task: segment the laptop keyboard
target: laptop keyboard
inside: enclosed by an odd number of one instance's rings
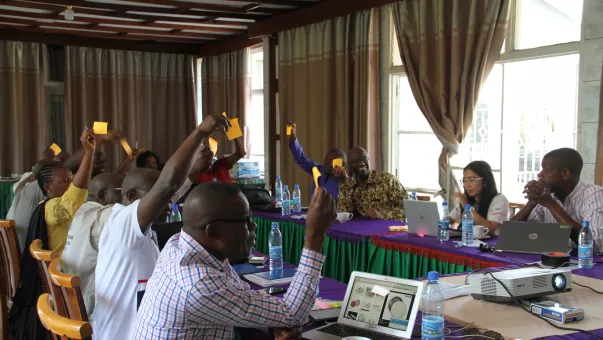
[[[401,338],[372,331],[357,328],[339,324],[335,323],[319,330],[321,332],[333,335],[342,337],[343,338],[351,336],[360,336],[368,338],[374,340],[396,340]]]

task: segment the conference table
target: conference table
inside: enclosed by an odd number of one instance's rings
[[[17,181],[14,179],[0,179],[0,219],[4,219],[9,210],[13,200],[14,194],[12,189],[13,185]]]

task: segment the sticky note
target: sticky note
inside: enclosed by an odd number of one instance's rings
[[[218,150],[218,143],[215,139],[210,137],[209,140],[209,147],[212,152],[216,155]]]
[[[339,158],[337,159],[333,159],[332,164],[333,167],[342,167],[343,165],[343,159]]]
[[[321,175],[321,174],[317,167],[313,167],[312,171],[315,183],[316,188],[319,188],[318,180]]]
[[[132,150],[131,148],[125,139],[122,138],[121,140],[121,144],[127,154],[131,156],[132,154]]]
[[[226,131],[226,135],[227,135],[229,141],[238,138],[242,136],[242,132],[239,123],[239,119],[237,118],[232,118],[234,119],[230,119],[231,127]]]
[[[102,135],[107,134],[108,130],[108,123],[106,122],[94,122],[93,129],[95,134],[98,135]]]
[[[289,125],[287,125],[286,128],[286,135],[289,136],[292,134],[292,127]]]
[[[62,149],[55,143],[53,143],[49,148],[53,151],[55,156],[58,156],[62,151]]]

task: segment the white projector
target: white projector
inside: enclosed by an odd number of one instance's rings
[[[509,292],[518,300],[528,299],[557,293],[568,292],[572,290],[571,287],[572,282],[570,270],[556,269],[544,269],[530,267],[526,268],[506,270],[491,273],[487,272],[479,272],[468,275],[469,291],[474,299],[498,302],[509,302],[513,300]],[[492,275],[501,282],[497,282]],[[507,290],[500,284],[503,283]]]

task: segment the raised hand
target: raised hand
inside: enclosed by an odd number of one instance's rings
[[[209,135],[211,135],[219,131],[226,131],[231,125],[229,120],[225,117],[221,115],[207,115],[203,120],[199,127],[198,126],[199,131],[206,133]]]
[[[287,123],[288,124],[286,125],[291,127],[291,135],[288,137],[292,140],[296,138],[296,124],[292,121],[291,121]]]
[[[309,206],[306,222],[306,226],[307,234],[312,235],[320,235],[324,236],[326,232],[332,225],[336,218],[336,212],[335,201],[331,195],[323,188],[317,188],[314,193]]]
[[[345,181],[348,179],[348,175],[345,169],[345,168],[337,166],[333,168],[333,174],[335,179],[341,182],[341,181]]]
[[[467,200],[465,195],[466,194],[457,192],[452,195],[451,198],[457,199],[460,205],[463,207],[467,204]]]
[[[97,137],[94,133],[92,129],[86,128],[85,128],[80,139],[81,144],[82,143],[84,150],[86,153],[95,151],[97,141]]]

